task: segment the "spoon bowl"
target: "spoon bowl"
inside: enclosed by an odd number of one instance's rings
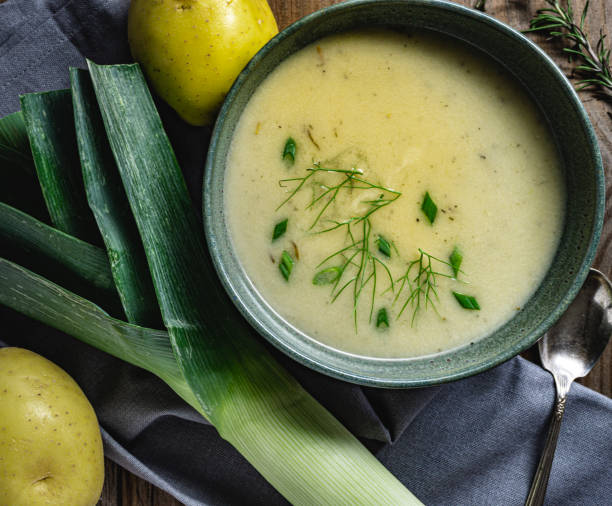
[[[542,365],[554,375],[564,375],[571,381],[577,378],[586,376],[598,360],[605,348],[612,334],[612,287],[609,280],[599,271],[592,268],[578,296],[561,319],[562,324],[554,327],[539,341],[539,349]]]

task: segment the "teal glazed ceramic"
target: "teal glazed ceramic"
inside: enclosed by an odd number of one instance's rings
[[[570,84],[553,62],[539,48],[518,32],[484,14],[455,4],[429,0],[358,0],[343,3],[314,13],[294,23],[269,42],[251,61],[235,82],[226,99],[216,123],[207,159],[204,182],[204,221],[209,248],[218,273],[233,302],[255,329],[275,346],[299,362],[323,373],[351,382],[382,387],[421,387],[455,380],[481,372],[505,361],[531,346],[563,313],[582,285],[594,256],[602,227],[604,207],[604,177],[595,135],[579,99]],[[434,355],[403,359],[384,359],[353,355],[319,343],[283,319],[266,301],[252,284],[235,253],[229,233],[224,212],[224,178],[226,159],[234,129],[250,97],[264,79],[283,59],[320,37],[366,26],[389,27],[405,31],[424,30],[441,33],[474,47],[502,65],[523,85],[540,109],[556,142],[565,173],[568,191],[566,217],[562,238],[555,259],[545,278],[532,298],[516,316],[492,334],[469,345]]]

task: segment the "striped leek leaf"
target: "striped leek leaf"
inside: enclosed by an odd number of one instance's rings
[[[278,491],[294,504],[413,504],[419,501],[391,475],[366,448],[288,374],[253,336],[252,332],[227,298],[207,257],[203,233],[191,203],[183,177],[138,65],[99,66],[89,62],[89,68],[110,144],[141,236],[162,313],[179,369],[205,415],[217,429]]]
[[[180,396],[197,410],[202,411],[178,369],[166,331],[155,330],[132,325],[112,318],[96,305],[36,274],[6,259],[0,258],[0,303],[30,317],[73,336],[86,343],[127,362],[147,370],[160,377]]]
[[[9,165],[17,167],[28,172],[34,172],[34,167],[22,112],[18,111],[0,119],[0,164],[3,168]]]
[[[18,210],[0,201],[0,242],[37,256],[46,262],[63,267],[94,287],[113,293],[115,289],[106,254],[102,249],[68,235],[39,221],[25,213]]]
[[[48,220],[48,216],[35,171],[34,164],[22,112],[18,111],[0,119],[0,201],[4,202],[24,210],[40,219]]]
[[[125,314],[129,322],[157,328],[162,324],[158,305],[142,245],[105,133],[89,73],[85,70],[71,68],[70,73],[75,126],[78,148],[87,200],[93,213],[107,250],[113,275]]]
[[[36,169],[49,214],[55,227],[71,235],[92,243],[99,243],[99,235],[85,198],[76,142],[71,93],[69,89],[48,92],[27,94],[20,97],[24,119]]]

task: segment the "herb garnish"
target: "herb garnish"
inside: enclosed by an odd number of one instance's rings
[[[378,328],[382,326],[389,327],[389,323],[387,311],[385,308],[381,308],[377,313],[376,326]]]
[[[421,207],[421,209],[427,218],[431,225],[434,223],[437,213],[437,206],[434,202],[430,196],[428,192],[426,192]]]
[[[388,291],[395,295],[394,304],[398,301],[407,288],[408,295],[398,314],[398,319],[409,305],[412,309],[412,325],[419,310],[430,306],[439,314],[435,305],[439,299],[437,289],[437,277],[456,279],[463,257],[459,249],[455,247],[449,258],[449,263],[418,248],[419,258],[409,262],[403,275],[395,281],[386,262],[375,254],[374,247],[388,260],[391,256],[392,243],[380,235],[373,240],[371,217],[375,212],[392,203],[401,196],[401,192],[375,184],[365,179],[364,172],[358,168],[345,169],[323,168],[318,162],[307,169],[305,176],[283,179],[279,183],[282,188],[289,182],[295,186],[277,208],[278,211],[306,186],[312,191],[312,196],[305,208],[316,213],[309,230],[316,234],[327,233],[341,229],[345,230],[345,240],[343,246],[322,260],[317,267],[318,271],[313,278],[313,285],[329,285],[331,289],[332,304],[349,286],[352,292],[354,325],[357,330],[357,315],[359,301],[365,289],[370,292],[369,321],[373,318],[380,268],[389,280]],[[365,209],[359,214],[343,219],[332,219],[325,214],[343,191],[353,192],[362,189],[369,192],[360,203]],[[436,219],[437,207],[427,191],[421,208],[431,223]],[[376,314],[376,326],[389,326],[387,309],[382,308]],[[475,298],[453,292],[456,298],[460,295],[472,309],[480,309]],[[286,254],[290,265],[286,276],[285,251],[279,269],[287,279],[294,261]],[[443,272],[434,268],[435,262],[450,268],[449,272]],[[327,266],[332,261],[335,265]]]
[[[315,209],[320,203],[324,203],[311,225],[310,230],[314,228],[328,208],[336,199],[341,190],[379,190],[383,192],[373,199],[362,202],[369,205],[367,212],[360,216],[351,217],[343,221],[328,220],[332,226],[318,232],[321,233],[330,231],[353,224],[357,224],[367,219],[379,209],[391,203],[401,196],[400,192],[371,183],[363,178],[363,171],[355,168],[347,169],[322,168],[318,162],[311,167],[307,169],[308,174],[303,177],[289,178],[279,181],[280,187],[285,183],[298,183],[296,187],[290,194],[276,209],[277,211],[293,198],[304,186],[308,182],[316,175],[341,176],[340,182],[333,184],[320,181],[311,200],[306,209]],[[316,193],[317,188],[320,192]]]
[[[286,142],[283,151],[282,159],[286,161],[293,165],[295,161],[297,146],[295,141],[293,138],[289,137]]]
[[[450,262],[453,272],[455,278],[457,278],[463,258],[463,256],[458,246],[455,246],[449,258]]]
[[[435,270],[433,266],[433,260],[452,268],[452,265],[426,252],[419,248],[419,258],[408,263],[405,274],[396,281],[400,286],[394,301],[394,304],[399,299],[405,287],[408,289],[408,296],[401,308],[398,317],[400,317],[409,304],[413,310],[411,325],[414,323],[418,311],[424,306],[426,310],[430,304],[433,309],[439,315],[435,303],[439,299],[437,291],[437,276],[452,278],[450,274],[445,273]],[[411,278],[411,273],[415,267],[417,271],[415,276]]]
[[[284,235],[287,229],[288,221],[288,219],[284,219],[276,224],[273,231],[272,241],[274,241]]]
[[[610,59],[611,49],[605,45],[605,34],[600,30],[599,38],[594,48],[590,43],[588,35],[585,30],[585,21],[589,5],[587,1],[581,14],[579,24],[574,23],[574,14],[571,0],[566,0],[566,7],[562,7],[558,0],[546,0],[550,7],[538,10],[535,17],[530,21],[530,28],[524,32],[546,31],[549,35],[569,42],[572,47],[564,47],[563,51],[569,54],[570,58],[577,58],[583,62],[574,69],[585,78],[578,81],[578,90],[593,86],[612,92],[612,76],[610,68]]]
[[[460,305],[464,308],[470,310],[480,310],[480,307],[475,297],[469,295],[463,294],[453,291],[452,293]]]
[[[486,10],[486,1],[488,0],[477,0],[475,3],[473,8],[482,12],[485,12]]]
[[[293,260],[288,252],[284,250],[281,255],[279,263],[279,269],[286,281],[288,281],[292,271],[294,264]]]
[[[377,211],[393,202],[401,196],[400,192],[372,183],[364,178],[362,170],[354,168],[348,169],[334,169],[321,167],[318,163],[307,169],[307,176],[285,179],[280,181],[281,186],[285,183],[297,183],[296,187],[278,207],[277,211],[289,201],[309,182],[316,183],[313,187],[313,197],[305,209],[318,211],[310,227],[311,231],[322,221],[326,223],[315,233],[327,233],[344,228],[346,232],[346,244],[319,263],[318,268],[333,260],[340,259],[342,264],[324,269],[315,275],[313,283],[319,285],[330,284],[332,288],[332,302],[336,300],[345,289],[352,285],[353,307],[355,326],[357,326],[357,315],[358,303],[364,289],[371,285],[370,321],[373,315],[377,284],[377,267],[384,269],[393,290],[393,279],[391,273],[385,263],[374,255],[371,249],[374,242],[371,238],[371,226],[370,217]],[[378,191],[375,197],[368,197],[360,203],[367,205],[362,214],[349,217],[343,220],[323,219],[326,212],[336,200],[341,191],[356,191],[359,190]],[[315,175],[325,180],[313,180]]]

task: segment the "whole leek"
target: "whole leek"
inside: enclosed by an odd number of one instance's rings
[[[139,68],[135,65],[101,66],[90,64],[90,72],[106,132],[96,123],[92,128],[97,136],[107,136],[143,246],[167,333],[129,324],[112,318],[98,306],[11,262],[0,259],[0,302],[63,331],[159,376],[215,426],[222,437],[234,445],[275,488],[294,504],[419,504],[418,500],[381,465],[371,453],[280,366],[260,343],[228,299],[208,259],[202,230],[191,204],[181,172]],[[116,287],[123,299],[134,283],[118,269],[113,271]],[[45,196],[54,182],[41,180]],[[98,191],[99,178],[87,192]],[[30,141],[36,142],[34,130],[29,130]],[[114,223],[120,226],[124,220],[113,216]]]

